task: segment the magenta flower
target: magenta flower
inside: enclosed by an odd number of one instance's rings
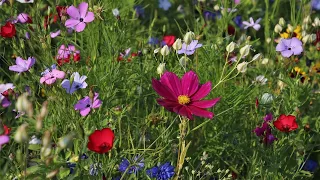
[[[302,43],[298,38],[294,37],[290,39],[281,39],[280,43],[276,46],[276,51],[281,52],[281,55],[284,57],[289,57],[293,55],[300,55],[303,51]]]
[[[168,111],[174,112],[182,116],[186,116],[188,119],[193,120],[193,115],[212,119],[214,115],[213,113],[206,110],[206,108],[210,108],[214,106],[220,99],[221,97],[210,100],[201,100],[210,93],[211,89],[211,81],[204,84],[199,84],[199,80],[197,74],[192,71],[188,71],[180,80],[177,75],[171,72],[166,72],[162,75],[160,80],[152,79],[152,84],[153,88],[162,98],[157,100],[158,104],[165,107]]]
[[[75,110],[79,110],[82,117],[83,116],[87,116],[93,107],[95,109],[100,107],[102,103],[102,101],[98,99],[99,94],[97,93],[96,92],[92,102],[92,99],[88,96],[87,96],[84,98],[78,101],[78,103],[74,106]]]
[[[61,45],[58,51],[58,55],[57,55],[56,59],[63,59],[70,58],[71,55],[76,56],[80,54],[80,51],[78,50],[76,50],[75,46],[70,44],[71,45],[65,46],[67,45]]]
[[[0,102],[2,106],[3,107],[5,108],[11,105],[11,103],[7,96],[7,92],[10,90],[14,89],[14,85],[12,83],[9,83],[5,84],[0,84]]]
[[[264,117],[264,121],[261,127],[256,127],[253,131],[257,136],[262,138],[262,142],[267,145],[274,143],[272,142],[276,140],[277,140],[271,132],[271,128],[269,124],[269,122],[273,120],[273,116],[271,112]]]
[[[84,2],[83,2],[79,4],[78,8],[71,6],[67,9],[67,13],[71,18],[72,19],[68,19],[65,23],[65,26],[68,28],[73,28],[76,30],[74,31],[80,32],[84,30],[86,26],[86,23],[92,22],[94,19],[94,13],[92,12],[88,12],[88,3]]]
[[[16,60],[16,65],[11,66],[10,65],[9,70],[21,73],[22,72],[28,71],[35,63],[35,58],[33,57],[29,57],[28,60],[25,60],[20,57],[17,57]]]
[[[52,69],[51,71],[47,73],[43,76],[40,79],[40,83],[42,83],[40,84],[45,83],[49,85],[52,84],[58,79],[63,79],[65,75],[66,74],[62,71],[60,71],[56,69]]]

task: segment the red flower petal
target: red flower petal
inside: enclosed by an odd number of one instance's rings
[[[175,95],[177,98],[180,95],[182,95],[181,84],[181,82],[177,75],[171,72],[166,72],[161,76],[160,81],[160,82],[168,87]]]
[[[205,100],[193,102],[189,105],[191,105],[195,106],[199,108],[210,108],[214,106],[221,98],[219,98],[221,97],[210,100]]]
[[[152,79],[152,86],[155,91],[161,96],[165,98],[170,100],[175,101],[177,100],[177,96],[175,96],[173,92],[170,89],[160,82],[158,80]]]
[[[182,87],[183,95],[186,95],[190,97],[198,90],[199,86],[199,80],[197,74],[192,71],[190,71],[183,75],[181,82],[182,82]]]
[[[200,85],[198,90],[191,98],[192,101],[197,101],[205,97],[210,93],[211,89],[211,82],[208,82],[202,85]]]
[[[200,117],[204,117],[207,118],[212,119],[214,115],[213,113],[208,111],[204,109],[199,108],[195,106],[191,106],[193,105],[189,106],[190,111],[191,109],[192,114]]]

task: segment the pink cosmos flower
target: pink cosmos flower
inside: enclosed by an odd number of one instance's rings
[[[163,98],[157,100],[158,104],[165,107],[168,111],[174,112],[182,116],[186,116],[188,119],[193,120],[193,115],[212,119],[214,115],[213,113],[206,110],[206,108],[210,108],[214,106],[220,99],[221,97],[210,100],[201,100],[208,95],[211,90],[211,81],[204,84],[199,84],[199,80],[197,74],[192,71],[188,71],[180,80],[177,75],[171,72],[166,72],[161,76],[160,80],[153,79],[152,82],[153,89]]]
[[[84,98],[78,101],[78,103],[74,106],[75,110],[80,110],[81,117],[82,116],[87,116],[93,107],[94,108],[99,108],[101,106],[102,102],[102,101],[98,99],[99,94],[97,93],[96,92],[92,102],[92,99],[88,96],[87,96]]]
[[[67,9],[67,13],[71,18],[72,19],[68,19],[65,23],[65,26],[68,28],[73,28],[74,26],[75,31],[79,32],[83,31],[86,26],[86,23],[92,22],[94,19],[94,13],[92,12],[88,12],[88,3],[84,2],[83,2],[79,4],[78,8],[71,6]]]
[[[25,60],[20,57],[17,57],[16,60],[16,65],[10,66],[9,65],[9,70],[21,73],[22,72],[28,71],[35,63],[35,58],[33,57],[29,57],[28,60]]]
[[[60,71],[56,69],[52,69],[51,71],[47,73],[43,76],[40,79],[40,83],[45,83],[49,85],[54,83],[57,79],[63,79],[65,75],[66,74],[62,71]]]

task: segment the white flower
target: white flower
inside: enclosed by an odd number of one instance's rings
[[[33,0],[17,0],[18,2],[23,3],[33,3],[35,1]]]
[[[239,63],[237,66],[237,70],[242,73],[244,73],[248,70],[247,69],[248,62],[241,62],[243,63]]]
[[[40,139],[38,139],[34,134],[31,138],[31,141],[30,139],[29,144],[41,144],[42,143]]]
[[[265,76],[261,75],[258,76],[254,79],[256,80],[252,82],[255,83],[257,83],[263,85],[265,85],[267,81],[267,77],[266,79]]]
[[[119,11],[116,7],[115,9],[112,9],[112,12],[115,17],[118,17],[119,15]]]
[[[264,93],[261,98],[261,103],[264,104],[268,104],[272,103],[273,99],[274,99],[272,94],[266,93]]]
[[[159,0],[159,8],[161,8],[166,11],[171,7],[171,4],[169,0]]]

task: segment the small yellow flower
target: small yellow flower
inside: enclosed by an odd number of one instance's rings
[[[292,37],[295,37],[299,39],[300,40],[302,39],[301,28],[301,27],[299,24],[295,29],[292,35]],[[287,38],[291,37],[290,32],[290,31],[287,27],[286,32],[280,33],[281,38],[287,39]]]

